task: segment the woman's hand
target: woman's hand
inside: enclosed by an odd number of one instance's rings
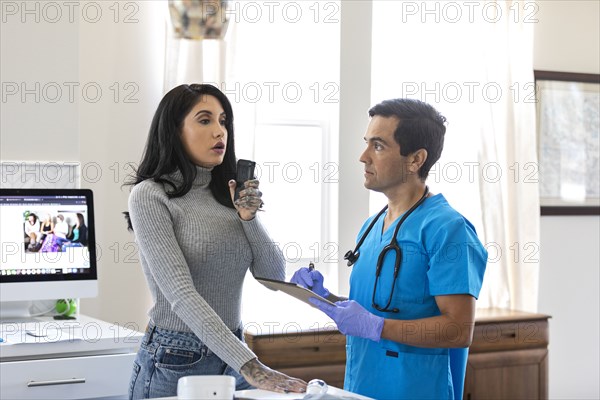
[[[243,365],[240,372],[243,375],[247,382],[259,389],[267,390],[276,392],[285,393],[291,392],[304,393],[306,390],[307,383],[299,379],[290,377],[277,371],[271,369],[263,364],[257,359],[255,358]]]
[[[263,206],[262,196],[262,192],[258,189],[259,185],[259,181],[254,179],[244,182],[244,189],[240,191],[239,198],[234,201],[236,183],[235,180],[230,180],[229,183],[230,193],[235,206],[241,218],[246,221],[252,220],[255,216],[257,211]]]

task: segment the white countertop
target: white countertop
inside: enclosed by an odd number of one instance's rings
[[[20,322],[3,322],[0,326],[0,336],[3,340],[0,344],[0,360],[5,361],[47,358],[63,354],[77,355],[100,354],[107,352],[111,354],[136,352],[143,337],[143,333],[119,325],[113,324],[80,314],[76,320],[55,320],[51,318],[35,318],[33,322],[24,323]],[[33,337],[26,332],[39,332],[41,336]]]
[[[235,391],[235,400],[298,400],[302,399],[307,395],[304,393],[280,393],[258,389]],[[373,399],[346,391],[335,387],[329,386],[327,393],[328,395],[345,400],[373,400]],[[178,397],[164,397],[153,400],[178,400]],[[316,400],[318,397],[310,397]]]
[[[252,390],[235,391],[235,399],[261,400],[290,399],[302,399],[307,395],[304,393],[290,393],[286,394],[257,389]],[[373,400],[373,399],[353,393],[331,386],[328,387],[327,395],[346,400]],[[311,398],[316,400],[318,397],[311,396]]]

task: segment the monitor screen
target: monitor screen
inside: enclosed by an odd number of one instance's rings
[[[92,191],[88,189],[0,189],[0,298],[3,308],[7,308],[5,303],[10,302],[85,297],[93,297],[97,295],[97,274],[93,203]]]

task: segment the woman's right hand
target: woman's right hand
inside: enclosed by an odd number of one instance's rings
[[[241,219],[248,221],[254,218],[258,210],[262,208],[263,204],[262,197],[262,193],[259,189],[259,180],[254,179],[244,182],[244,189],[240,192],[240,196],[236,201],[235,198],[236,181],[231,179],[228,183],[230,190],[230,194],[235,207],[236,208]]]
[[[247,382],[259,389],[267,390],[282,393],[295,392],[300,393],[304,393],[306,390],[307,383],[302,380],[288,376],[272,369],[262,364],[259,360],[255,358],[243,365],[240,372],[243,375]]]

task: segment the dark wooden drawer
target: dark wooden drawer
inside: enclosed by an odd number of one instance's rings
[[[527,349],[532,348],[543,348],[547,347],[549,339],[548,334],[548,320],[534,320],[532,321],[513,321],[489,323],[477,323],[475,326],[472,344],[470,348],[470,353]]]
[[[340,364],[345,364],[345,351],[346,337],[337,331],[317,331],[298,333],[294,335],[278,334],[254,336],[247,333],[245,337],[248,345],[257,355],[264,364],[276,369],[298,367]]]

